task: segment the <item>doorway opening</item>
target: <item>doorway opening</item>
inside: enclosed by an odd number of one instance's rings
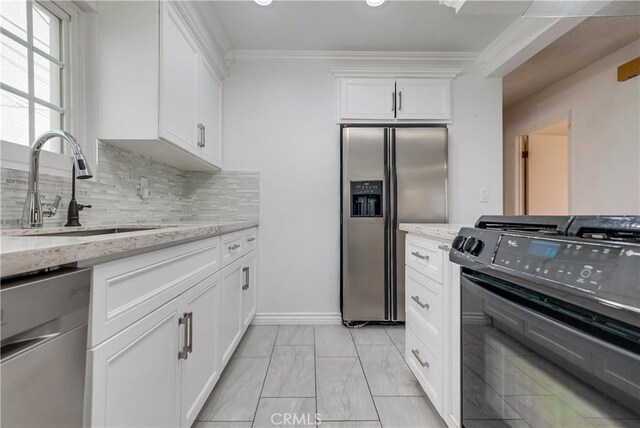
[[[529,215],[566,215],[570,213],[569,164],[569,132],[570,124],[568,116],[523,135],[518,136],[519,166],[520,214]]]

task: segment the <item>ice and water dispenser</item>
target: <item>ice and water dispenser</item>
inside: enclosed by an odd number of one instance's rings
[[[383,181],[350,181],[351,199],[351,217],[382,217],[382,196]]]

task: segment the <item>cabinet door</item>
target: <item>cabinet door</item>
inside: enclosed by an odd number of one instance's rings
[[[395,115],[394,107],[395,81],[390,79],[357,78],[355,79],[342,79],[340,82],[340,119],[367,119],[390,120],[394,119]]]
[[[162,2],[161,36],[160,45],[160,83],[159,106],[159,131],[160,137],[191,151],[197,150],[197,139],[198,133],[197,120],[198,98],[197,94],[199,61],[199,53],[196,45],[185,25],[169,2]]]
[[[244,276],[242,269],[243,265],[242,260],[238,260],[222,270],[220,279],[221,291],[220,301],[225,303],[220,305],[220,320],[219,324],[220,352],[222,363],[222,368],[227,363],[241,337],[242,329],[242,288]]]
[[[92,373],[91,386],[91,407],[90,426],[135,426],[174,427],[180,425],[180,362],[178,358],[179,346],[179,319],[181,315],[178,310],[177,300],[173,300],[92,350],[88,352],[88,363]]]
[[[396,116],[398,119],[447,120],[451,118],[451,79],[399,79],[396,81],[397,99],[397,112]]]
[[[247,328],[251,322],[256,311],[257,283],[257,251],[252,251],[242,259],[243,263],[243,269],[246,269],[244,273],[245,277],[242,289],[242,311],[243,329]]]
[[[203,57],[200,62],[199,117],[199,121],[203,126],[203,131],[200,140],[202,147],[202,151],[218,167],[222,167],[222,83],[218,78],[210,64]]]
[[[187,359],[182,359],[182,403],[181,410],[183,427],[189,427],[194,421],[199,411],[211,392],[220,372],[220,355],[217,351],[218,340],[217,340],[220,309],[220,278],[219,273],[209,277],[183,294],[181,298],[183,303],[180,312],[187,315],[188,320],[183,331],[190,348]]]

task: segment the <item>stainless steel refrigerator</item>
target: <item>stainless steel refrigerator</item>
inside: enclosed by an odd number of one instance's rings
[[[341,190],[342,196],[341,243],[341,302],[343,321],[405,321],[405,291],[404,271],[405,233],[398,230],[399,223],[407,222],[422,223],[443,223],[447,221],[447,128],[423,126],[375,126],[343,125],[341,139]]]

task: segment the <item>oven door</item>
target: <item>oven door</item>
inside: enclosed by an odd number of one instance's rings
[[[462,296],[462,418],[464,428],[489,427],[625,427],[640,427],[640,327],[624,324],[482,273],[464,269],[461,276]]]

